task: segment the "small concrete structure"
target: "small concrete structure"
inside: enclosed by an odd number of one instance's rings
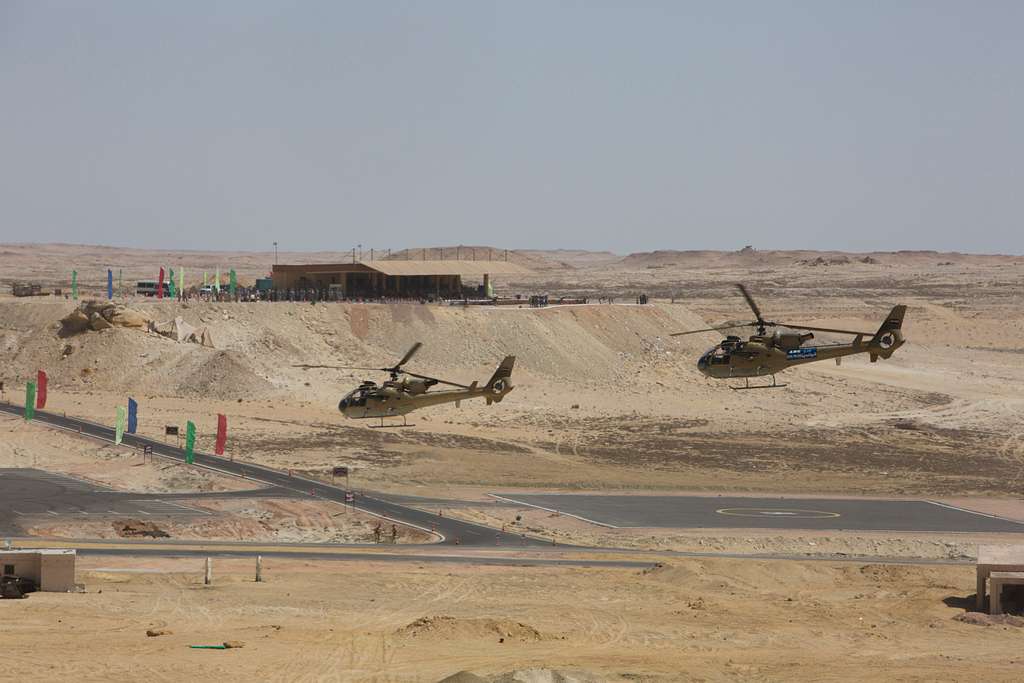
[[[993,572],[989,575],[990,591],[990,597],[989,614],[996,615],[1003,613],[1002,604],[1002,590],[1005,585],[1024,585],[1024,572]]]
[[[41,591],[64,592],[72,592],[77,589],[75,580],[76,550],[72,549],[0,549],[0,567],[3,575],[13,575],[33,580]]]
[[[1015,583],[1011,577],[1005,576],[993,577],[994,573],[1002,574],[1007,573],[1015,574],[1020,573],[1024,576],[1024,545],[1001,546],[991,545],[979,546],[976,570],[977,591],[976,596],[976,606],[979,611],[984,609],[986,592],[986,580],[992,577],[992,588],[993,602],[999,605],[999,598],[996,591],[1001,591],[1003,584]]]

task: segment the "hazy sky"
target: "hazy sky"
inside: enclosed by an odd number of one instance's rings
[[[737,248],[939,249],[1024,253],[1024,2],[758,1],[742,2],[362,2],[185,2],[0,0],[0,241],[65,241],[148,247],[250,249],[346,249],[358,243],[379,248],[465,243],[517,248],[591,248],[625,252],[656,249]]]

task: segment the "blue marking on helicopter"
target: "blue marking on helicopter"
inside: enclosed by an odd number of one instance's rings
[[[792,349],[787,351],[787,358],[790,360],[809,358],[816,358],[817,352],[817,348],[804,348]]]

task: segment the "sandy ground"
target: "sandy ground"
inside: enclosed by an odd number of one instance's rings
[[[727,492],[931,497],[1020,518],[1024,473],[1024,258],[909,252],[894,254],[656,252],[632,255],[526,252],[514,255],[535,270],[517,282],[496,282],[501,293],[614,296],[618,303],[543,309],[470,309],[417,305],[184,304],[134,300],[127,303],[157,321],[180,317],[211,329],[216,350],[122,328],[58,339],[56,322],[74,306],[63,299],[17,300],[0,294],[0,377],[15,400],[39,367],[51,374],[50,408],[112,424],[115,406],[131,395],[140,401],[140,432],[160,439],[165,425],[196,421],[200,448],[212,449],[216,413],[229,416],[229,454],[323,478],[335,464],[352,467],[354,488],[477,501],[489,491]],[[288,680],[433,680],[467,667],[490,676],[533,666],[588,669],[600,679],[798,679],[1009,680],[1019,678],[1019,630],[1003,625],[984,627],[953,621],[974,589],[971,568],[681,559],[658,571],[325,565],[290,565],[288,582],[256,586],[228,575],[209,591],[195,584],[194,570],[160,562],[170,574],[84,573],[92,592],[74,596],[37,596],[17,604],[16,643],[34,642],[43,631],[70,657],[49,664],[54,679],[74,670],[92,680],[210,676]],[[732,283],[746,281],[770,319],[873,331],[894,303],[907,303],[906,344],[889,362],[846,359],[841,367],[819,363],[782,374],[785,390],[737,392],[696,372],[696,357],[719,339],[713,333],[671,338],[668,333],[750,318]],[[981,538],[950,535],[767,534],[744,531],[609,531],[529,512],[527,526],[558,538],[637,548],[963,558]],[[416,341],[426,344],[410,369],[462,382],[485,380],[505,353],[516,354],[515,389],[500,405],[445,406],[413,415],[414,429],[376,430],[338,415],[337,399],[373,373],[296,368],[301,363],[384,367]],[[138,466],[132,455],[4,418],[0,423],[0,464],[48,467],[137,490],[205,490],[242,485],[179,467]],[[160,260],[187,265],[190,274],[230,261],[248,278],[270,264],[265,255],[169,254],[64,246],[2,245],[0,281],[34,278],[59,285],[73,262],[82,274],[117,264],[141,278]],[[187,643],[235,638],[248,641],[241,652],[189,652]],[[509,511],[472,506],[455,512],[500,525]],[[102,661],[86,656],[96,632],[116,636]],[[236,537],[261,515],[223,509]],[[427,638],[398,633],[421,617],[439,617]],[[11,671],[26,672],[39,661],[19,644]],[[296,509],[295,517],[324,533],[318,511]],[[503,628],[533,637],[497,644],[494,634]],[[150,625],[171,627],[174,636],[145,638]],[[639,291],[655,297],[651,306],[630,305]],[[284,510],[269,525],[283,528]],[[151,565],[118,560],[121,568]]]
[[[109,681],[154,680],[380,681],[433,681],[465,669],[490,679],[508,672],[535,669],[587,672],[581,680],[644,681],[709,680],[1019,680],[1021,629],[1005,625],[975,625],[957,621],[974,590],[971,567],[923,567],[719,560],[682,561],[648,570],[389,565],[376,563],[318,564],[265,560],[266,583],[253,583],[251,562],[215,560],[213,586],[202,586],[201,560],[147,560],[98,558],[82,560],[85,594],[36,594],[23,601],[4,601],[5,676],[12,679]],[[188,645],[242,641],[241,650],[192,650]],[[164,631],[168,634],[147,638],[146,630]]]
[[[185,505],[211,515],[194,517],[170,517],[157,514],[144,517],[108,516],[83,520],[74,516],[27,515],[18,520],[27,534],[50,538],[120,538],[119,526],[124,523],[146,522],[154,524],[173,539],[242,540],[277,542],[374,543],[377,518],[330,503],[306,501],[300,498],[233,498],[219,499],[181,500]],[[261,488],[258,484],[238,478],[215,474],[203,468],[189,467],[160,459],[144,461],[140,452],[36,425],[25,425],[18,419],[3,416],[0,420],[0,467],[27,467],[57,472],[110,488],[150,493],[238,491]],[[410,527],[400,526],[397,543],[422,543],[431,541],[431,535]],[[385,540],[390,540],[391,521],[382,525]]]

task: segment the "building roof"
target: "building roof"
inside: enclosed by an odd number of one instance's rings
[[[380,260],[360,262],[364,265],[388,276],[454,275],[473,276],[481,276],[485,274],[498,275],[517,275],[526,274],[530,272],[527,268],[508,261],[474,260]]]
[[[468,277],[488,275],[522,275],[530,273],[530,270],[518,264],[506,261],[490,260],[375,260],[333,264],[276,264],[273,269],[283,272],[347,272],[371,270],[389,276],[459,275]]]
[[[31,554],[54,555],[76,555],[76,549],[62,548],[14,548],[6,549],[0,546],[0,555],[15,554]]]

